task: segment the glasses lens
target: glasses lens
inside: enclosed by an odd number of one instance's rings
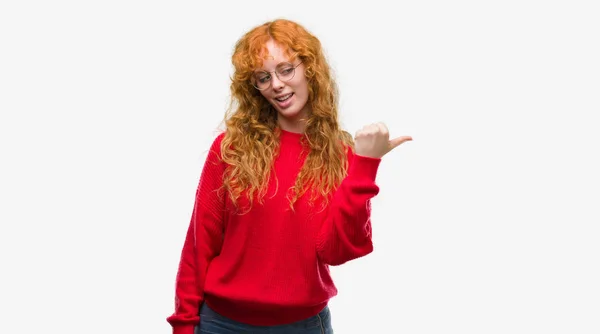
[[[271,84],[271,73],[264,71],[255,72],[255,73],[251,81],[253,86],[259,90],[263,90],[269,88]],[[278,79],[282,81],[287,81],[291,80],[294,76],[295,72],[295,66],[289,62],[285,62],[278,65],[275,71]]]
[[[294,70],[294,66],[290,63],[283,63],[278,66],[277,71],[277,75],[280,80],[284,81],[288,81],[292,79],[294,75],[295,71]]]
[[[259,72],[255,74],[253,79],[252,82],[255,87],[256,88],[262,90],[268,88],[270,84],[271,80],[271,76],[269,73],[265,72]]]

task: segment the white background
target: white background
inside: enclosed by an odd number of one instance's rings
[[[12,1],[0,3],[0,333],[170,333],[166,318],[173,310],[174,280],[201,167],[227,107],[232,45],[246,30],[278,16],[298,21],[321,39],[340,85],[342,124],[352,135],[363,125],[384,120],[393,136],[410,135],[415,139],[384,157],[377,179],[382,191],[373,201],[374,254],[332,269],[340,292],[330,303],[336,333],[600,333],[600,180],[599,176],[600,12],[588,1],[435,1],[349,3],[318,1],[227,1],[210,3],[197,1]]]

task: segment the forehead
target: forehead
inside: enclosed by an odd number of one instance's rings
[[[279,63],[292,61],[290,49],[286,47],[279,44],[272,40],[269,40],[265,45],[259,57],[259,58],[262,63],[260,69],[267,70],[271,70],[275,68]]]

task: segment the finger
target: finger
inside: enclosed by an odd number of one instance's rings
[[[360,128],[355,132],[355,138],[356,138],[361,135],[363,135],[368,127],[369,126],[364,126]]]
[[[389,133],[388,129],[384,123],[382,122],[378,122],[380,123],[376,123],[376,125],[381,133],[387,136]]]
[[[390,140],[391,149],[395,148],[403,143],[407,141],[412,141],[412,137],[410,136],[402,136]]]
[[[359,136],[359,135],[363,135],[367,133],[368,133],[369,129],[371,125],[365,125],[359,129],[355,132],[355,138]]]
[[[375,134],[378,130],[378,127],[374,124],[369,124],[363,128],[365,134],[371,135]]]

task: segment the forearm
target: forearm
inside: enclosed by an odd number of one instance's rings
[[[338,265],[359,257],[369,254],[373,249],[371,234],[371,199],[379,193],[379,187],[375,184],[375,179],[380,160],[359,156],[355,156],[349,170],[348,175],[337,190],[331,200],[326,217],[323,222],[317,236],[317,252],[322,262],[332,265]]]

